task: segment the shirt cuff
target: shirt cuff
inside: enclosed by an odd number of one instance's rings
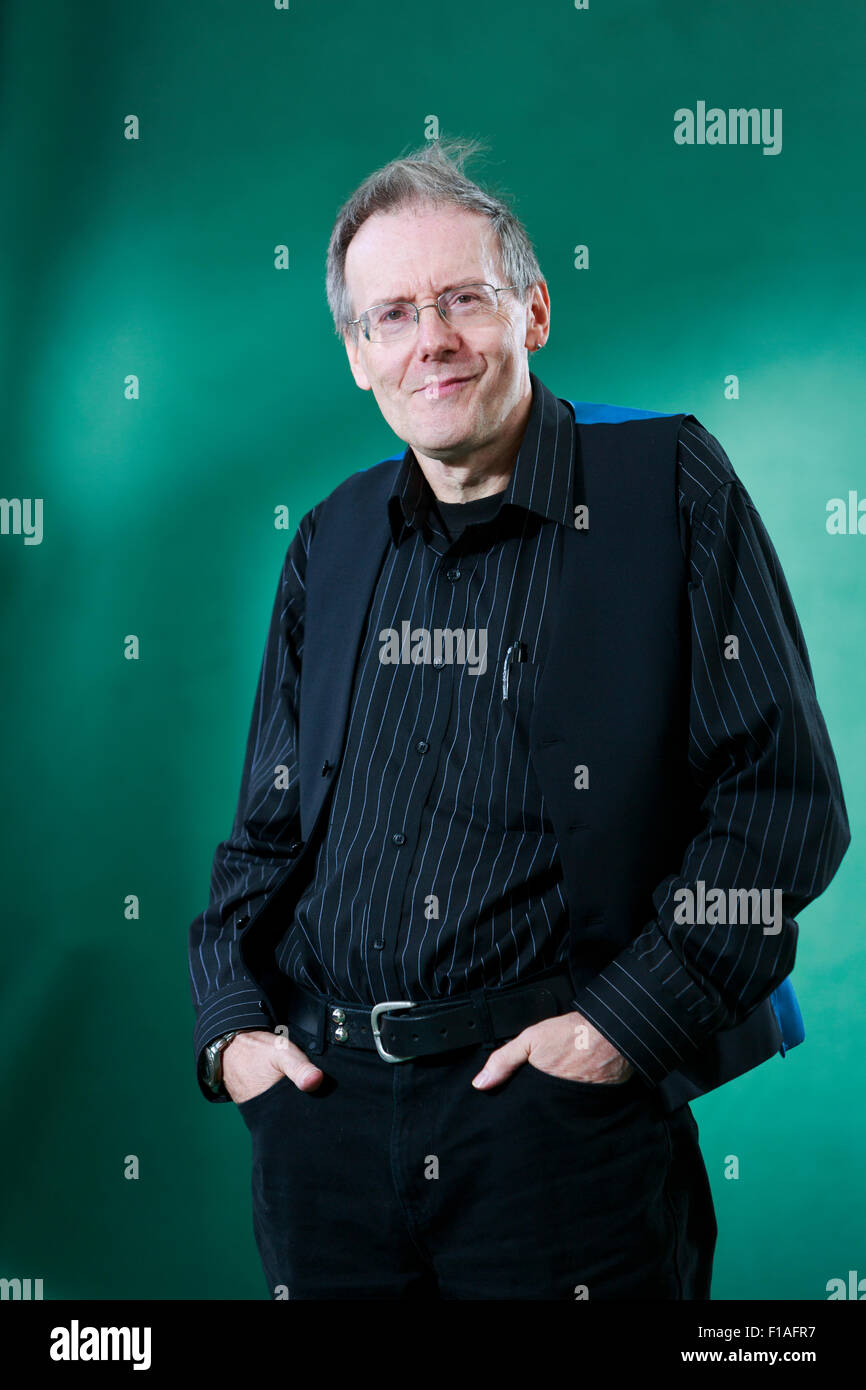
[[[616,957],[598,974],[576,991],[572,1004],[632,1065],[648,1084],[658,1085],[667,1075],[693,1060],[705,1042],[725,1023],[726,1016],[723,1004],[713,1005],[706,995],[699,992],[694,980],[671,955],[653,969],[647,963],[646,953],[638,957],[630,947]],[[696,993],[701,1007],[696,1007]]]

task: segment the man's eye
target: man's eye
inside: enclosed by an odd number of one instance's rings
[[[377,323],[397,322],[406,317],[406,311],[400,306],[381,311],[377,318]]]

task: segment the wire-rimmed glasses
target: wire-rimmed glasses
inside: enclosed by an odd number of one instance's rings
[[[506,290],[517,289],[515,285],[498,287],[483,283],[470,283],[446,289],[434,301],[441,317],[448,323],[460,324],[495,313],[498,307],[498,295]],[[397,300],[374,305],[364,311],[357,319],[350,321],[349,326],[360,324],[367,340],[374,343],[393,342],[407,335],[417,325],[421,308],[434,307],[434,302],[419,306],[409,301]]]

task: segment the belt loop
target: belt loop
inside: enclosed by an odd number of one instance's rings
[[[325,1043],[329,1013],[329,1004],[326,996],[325,1000],[317,1001],[317,1013],[316,1032],[314,1040],[306,1049],[311,1055],[322,1055],[325,1050]]]
[[[485,1046],[494,1047],[497,1040],[495,1034],[486,991],[484,987],[470,992],[470,996],[481,1021],[482,1039]]]

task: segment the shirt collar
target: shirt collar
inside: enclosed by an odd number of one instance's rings
[[[556,397],[531,370],[532,405],[510,481],[501,494],[501,505],[509,504],[520,507],[570,528],[574,525],[575,450],[576,430],[571,403]],[[393,540],[398,545],[405,526],[411,528],[426,522],[433,494],[411,448],[407,445],[387,504]]]

